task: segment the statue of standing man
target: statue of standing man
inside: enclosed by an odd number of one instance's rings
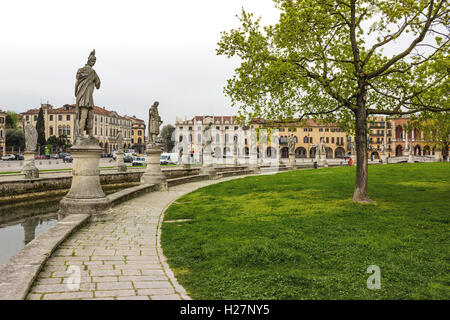
[[[149,112],[149,145],[152,147],[156,147],[157,138],[160,133],[160,126],[163,122],[162,123],[161,118],[159,115],[158,108],[159,102],[157,101],[150,107]]]
[[[98,89],[100,88],[100,80],[94,69],[92,67],[96,64],[95,49],[89,55],[86,65],[78,70],[76,76],[75,92],[76,100],[76,111],[75,132],[76,138],[83,137],[84,131],[91,138],[93,138],[93,125],[94,113],[93,109],[94,105],[93,98],[94,87]]]

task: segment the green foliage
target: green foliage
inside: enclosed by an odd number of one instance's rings
[[[41,155],[42,154],[43,154],[44,147],[46,143],[45,134],[45,123],[43,110],[44,109],[40,108],[36,124],[36,129],[38,134],[38,138],[37,143],[39,147]]]
[[[450,289],[447,271],[450,267],[448,197],[450,190],[450,163],[422,163],[370,166],[371,177],[368,184],[375,204],[360,204],[352,202],[352,191],[355,167],[328,168],[316,170],[300,170],[272,175],[248,177],[209,186],[182,197],[169,207],[163,220],[192,219],[185,222],[162,223],[162,246],[171,268],[192,299],[450,299]],[[378,265],[381,269],[381,290],[368,290],[365,284],[369,276],[366,272],[369,265]]]
[[[243,10],[239,19],[241,26],[228,32],[223,32],[216,54],[240,58],[241,63],[225,88],[225,93],[231,98],[233,105],[240,106],[239,114],[248,118],[260,118],[287,120],[298,117],[309,116],[339,123],[350,131],[355,112],[362,108],[367,109],[367,114],[399,114],[403,112],[413,113],[425,110],[438,111],[449,108],[447,96],[449,89],[448,71],[450,66],[448,55],[449,48],[448,23],[449,15],[448,6],[445,0],[436,1],[390,0],[381,1],[273,0],[280,13],[278,24],[263,27],[260,20]],[[396,52],[388,55],[382,51],[394,43],[403,43],[396,46]],[[444,39],[435,36],[440,32],[445,35]],[[376,41],[369,38],[374,35],[380,35]]]
[[[12,111],[8,111],[7,110],[6,115],[7,113],[5,123],[6,129],[18,129],[18,114]]]
[[[174,130],[175,132],[175,128],[173,125],[169,124],[164,126],[161,130],[160,136],[162,141],[163,147],[165,152],[170,152],[173,150],[175,142],[174,137],[172,137]]]
[[[9,150],[13,148],[18,151],[19,149],[23,151],[25,148],[25,138],[24,134],[21,130],[9,128],[10,129],[6,129],[6,136],[5,134],[6,140],[6,149]]]
[[[441,113],[424,113],[415,124],[418,129],[423,132],[425,139],[429,141],[439,149],[442,150],[444,156],[447,156],[449,145],[450,147],[450,112],[445,112]]]

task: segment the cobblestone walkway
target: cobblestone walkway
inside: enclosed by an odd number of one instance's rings
[[[106,299],[111,300],[136,299],[189,299],[185,291],[177,282],[167,264],[159,246],[158,229],[158,224],[162,211],[173,201],[183,195],[201,187],[240,177],[231,177],[218,180],[196,182],[172,187],[169,191],[153,192],[125,202],[114,207],[110,220],[103,222],[92,222],[82,228],[65,241],[50,258],[39,275],[27,298],[31,300],[66,299]],[[78,271],[81,277],[79,288],[71,288],[74,277]]]

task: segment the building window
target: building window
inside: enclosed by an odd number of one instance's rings
[[[29,116],[27,114],[26,116],[26,120],[28,121],[29,120]]]
[[[189,142],[192,142],[192,134],[189,134]]]
[[[216,134],[216,143],[219,143],[220,141],[220,135],[218,134]]]
[[[180,135],[179,138],[179,142],[182,142],[183,140],[183,135]]]
[[[319,132],[323,132],[323,128],[319,128]]]
[[[200,143],[202,142],[201,136],[200,132],[197,136],[197,142]]]
[[[62,121],[62,115],[58,115],[58,121]]]
[[[132,129],[131,134],[132,135],[134,135],[134,131]]]
[[[53,115],[49,115],[49,120],[52,121],[53,121]]]
[[[37,121],[37,116],[35,115],[34,117],[34,121]]]
[[[228,134],[225,134],[225,143],[227,143],[229,139],[229,138]]]
[[[216,126],[216,130],[220,130],[220,127],[218,126]]]
[[[227,126],[225,126],[225,130],[229,130],[229,127]]]
[[[70,115],[67,115],[66,118],[67,121],[70,121]]]
[[[50,136],[53,135],[53,127],[50,127],[49,130],[49,134]]]
[[[310,137],[310,141],[308,142],[313,143],[313,139],[314,138]]]
[[[235,125],[234,130],[238,130],[238,126],[236,126]]]
[[[180,128],[179,126],[179,130],[183,130],[183,129],[182,125]]]
[[[328,145],[329,141],[329,137],[326,137],[326,142]]]
[[[334,137],[331,138],[331,143],[334,144]],[[327,137],[327,139],[328,139],[328,138]]]
[[[141,136],[142,135],[142,131],[140,130],[138,130],[138,136]]]
[[[192,129],[192,127],[190,127],[187,129],[191,131]]]
[[[308,143],[308,139],[309,140],[307,136],[305,136],[303,141],[304,143]]]

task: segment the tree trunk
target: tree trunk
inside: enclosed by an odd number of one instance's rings
[[[367,191],[368,171],[367,135],[367,111],[363,102],[364,97],[362,95],[359,102],[359,109],[355,112],[356,122],[356,128],[355,137],[357,157],[355,186],[354,190],[353,201],[360,203],[370,203],[374,202],[369,198]]]

